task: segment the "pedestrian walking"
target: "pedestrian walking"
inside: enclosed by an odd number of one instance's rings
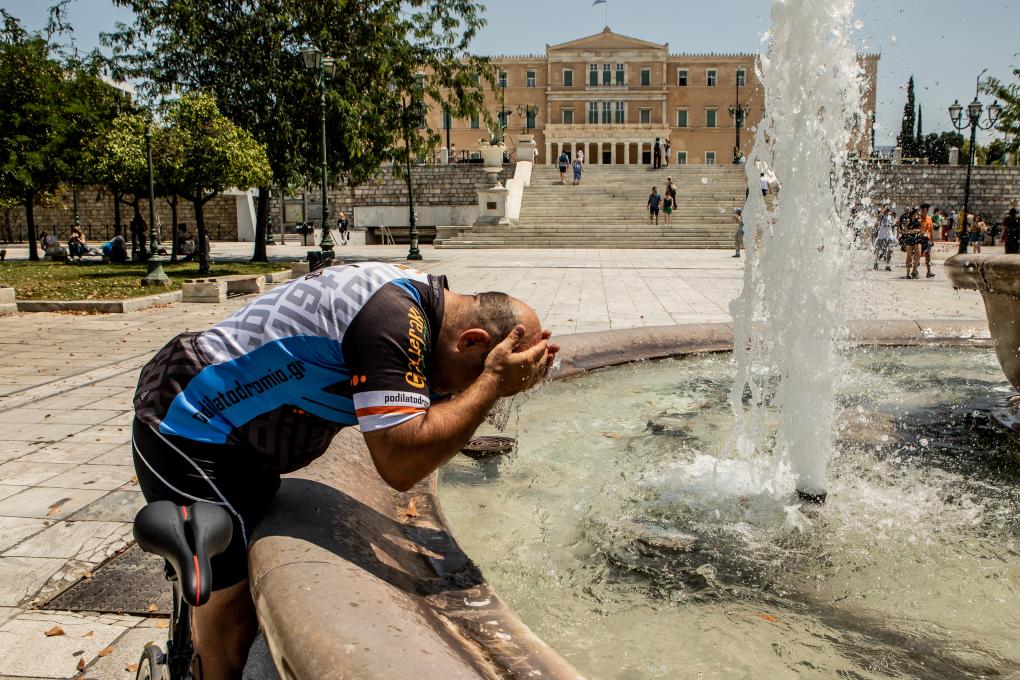
[[[583,161],[579,158],[575,158],[572,165],[573,175],[573,185],[579,185],[581,182],[582,173],[583,169]]]
[[[660,169],[662,164],[662,147],[660,138],[656,136],[653,146],[653,169]]]
[[[905,266],[907,271],[904,278],[911,279],[919,278],[917,268],[920,261],[921,237],[921,221],[919,212],[916,208],[904,212],[900,222],[900,232],[899,241],[906,255]]]
[[[1020,220],[1016,207],[1010,209],[1009,213],[1003,222],[1003,241],[1006,254],[1020,254]]]
[[[570,158],[565,150],[560,153],[557,160],[560,177],[560,183],[565,185],[565,178],[568,167],[571,163]]]
[[[957,239],[957,232],[956,228],[957,220],[957,215],[955,210],[947,212],[947,216],[945,222],[948,229],[948,241],[955,242]]]
[[[670,161],[670,157],[671,143],[670,139],[667,137],[664,142],[664,165],[668,167]]]
[[[932,219],[935,237],[945,242],[947,239],[947,229],[945,223],[945,218],[940,209],[935,207]]]
[[[657,191],[657,187],[653,187],[647,201],[647,204],[649,212],[649,224],[652,224],[654,219],[654,224],[658,226],[658,219],[660,210],[661,196]]]
[[[455,144],[451,142],[449,149],[449,163],[457,163],[456,151]]]
[[[744,249],[744,222],[742,216],[742,209],[738,207],[734,209],[734,219],[737,225],[734,233],[735,253],[732,258],[741,258],[741,250]]]
[[[891,266],[891,260],[895,238],[894,227],[895,229],[895,218],[890,207],[886,207],[881,211],[876,224],[875,257],[873,269],[878,270],[880,261],[885,263],[885,271],[892,271]]]
[[[344,212],[340,210],[337,220],[337,227],[339,232],[341,245],[344,246],[350,242],[350,227],[349,222]]]
[[[583,165],[585,160],[585,156],[583,148],[578,148],[575,155],[575,160],[579,160]]]
[[[678,201],[676,184],[674,182],[671,176],[667,176],[666,183],[665,194],[672,197],[672,208],[675,209],[678,207]]]
[[[760,174],[760,187],[763,197],[766,197],[769,193],[769,182],[762,171]]]
[[[928,215],[929,205],[924,203],[921,207],[921,252],[924,256],[926,267],[926,278],[932,278],[935,276],[931,269],[931,253],[934,240],[934,226],[933,219]]]
[[[674,200],[671,194],[667,191],[663,198],[662,204],[664,216],[664,225],[672,225],[671,217],[674,207]]]

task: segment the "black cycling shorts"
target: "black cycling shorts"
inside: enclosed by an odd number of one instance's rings
[[[227,550],[211,559],[212,590],[219,590],[248,579],[247,550],[253,532],[280,485],[280,474],[259,465],[257,455],[238,446],[206,444],[159,433],[136,418],[132,427],[132,453],[138,482],[146,501],[167,500],[180,505],[188,505],[197,501],[207,501],[224,507],[233,518],[233,536]]]

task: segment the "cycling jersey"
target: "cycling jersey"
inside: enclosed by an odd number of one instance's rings
[[[446,277],[429,275],[397,265],[368,263],[318,270],[264,294],[209,330],[176,336],[142,369],[134,401],[137,419],[162,434],[206,444],[227,444],[255,451],[264,467],[282,472],[298,469],[323,453],[341,427],[359,424],[363,432],[386,428],[424,414],[431,404],[429,385],[434,367],[433,344],[442,322]]]

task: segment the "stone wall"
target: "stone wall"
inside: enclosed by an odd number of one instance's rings
[[[463,206],[477,206],[477,190],[491,185],[489,177],[480,164],[465,164],[416,166],[412,170],[412,183],[416,207]],[[330,214],[334,219],[340,210],[344,211],[355,226],[363,226],[358,221],[358,207],[405,206],[407,202],[406,178],[395,175],[389,168],[383,168],[375,179],[355,188],[353,194],[348,186],[340,186],[330,190]],[[319,206],[321,191],[316,187],[308,187],[307,200],[311,209],[305,215],[305,219],[316,219],[320,218]],[[498,178],[503,184],[514,175],[516,164],[505,164]],[[278,225],[281,214],[280,197],[274,192],[272,203],[274,223]],[[296,208],[303,202],[299,192],[297,196],[287,197],[286,202],[295,207],[294,212],[301,213]],[[288,224],[301,220],[299,216],[284,221]]]
[[[873,200],[880,204],[892,203],[898,208],[928,203],[933,206],[951,210],[962,210],[967,166],[902,165],[876,165],[876,179],[874,187]],[[1020,207],[1020,167],[976,166],[972,169],[970,211],[981,213],[988,218],[999,220],[1010,207]]]
[[[79,213],[80,223],[88,241],[96,242],[108,240],[113,236],[114,215],[113,198],[109,192],[92,187],[79,189]],[[74,219],[72,190],[68,188],[60,190],[50,205],[36,205],[34,210],[37,232],[59,233],[61,240],[68,238]],[[204,211],[205,222],[213,240],[234,240],[237,236],[236,200],[234,196],[219,196],[206,204]],[[24,207],[19,206],[8,210],[0,210],[0,240],[21,241],[26,238],[27,230]],[[180,198],[178,205],[178,221],[187,224],[190,232],[195,234],[195,220],[191,204]],[[168,234],[171,223],[170,207],[163,199],[157,198],[157,215],[164,234]],[[133,215],[133,207],[121,205],[121,220],[126,234]],[[148,200],[141,200],[140,207],[143,218],[148,221]]]

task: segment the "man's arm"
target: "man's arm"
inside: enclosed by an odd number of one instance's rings
[[[449,401],[430,407],[425,414],[392,427],[363,433],[378,472],[390,486],[405,492],[455,455],[468,441],[483,421],[497,399],[521,392],[537,384],[546,374],[550,352],[546,338],[529,349],[518,353],[512,351],[525,332],[520,325],[488,355],[482,374],[469,388]]]

